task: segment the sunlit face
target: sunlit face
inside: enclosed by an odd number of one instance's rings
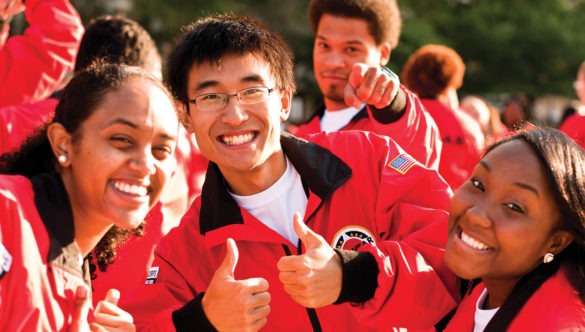
[[[224,109],[209,111],[199,110],[196,105],[190,104],[189,112],[191,124],[201,151],[206,158],[217,164],[230,185],[234,186],[236,179],[253,178],[255,174],[261,173],[270,178],[281,175],[276,173],[284,170],[284,159],[280,144],[280,125],[289,115],[291,92],[282,91],[275,87],[275,81],[268,65],[263,59],[249,53],[243,56],[226,54],[222,57],[220,67],[215,63],[194,64],[189,73],[187,95],[190,100],[202,94],[215,93],[234,94],[243,89],[262,86],[275,89],[265,102],[253,104],[241,104],[236,97],[230,97]]]
[[[558,233],[553,230],[558,222],[560,214],[554,202],[543,167],[528,144],[522,140],[513,140],[497,147],[486,155],[476,167],[471,177],[454,195],[451,201],[449,223],[449,235],[446,248],[445,259],[448,266],[455,274],[466,279],[482,278],[485,282],[512,285],[540,264],[544,255],[553,247],[552,235]]]
[[[134,228],[142,222],[149,210],[157,201],[163,188],[177,165],[174,156],[179,122],[170,99],[156,84],[144,78],[135,77],[124,83],[118,90],[107,93],[99,106],[82,124],[79,130],[81,134],[80,139],[72,141],[72,148],[68,153],[70,164],[60,172],[67,189],[75,215],[86,220],[99,220],[101,225],[96,225],[96,230],[112,224],[125,229]]]
[[[321,17],[317,28],[313,51],[313,62],[315,76],[320,89],[326,100],[326,105],[329,111],[348,107],[344,102],[344,91],[354,64],[363,63],[373,67],[385,65],[390,55],[390,44],[377,45],[375,40],[368,30],[368,25],[365,20],[341,17],[326,14]]]

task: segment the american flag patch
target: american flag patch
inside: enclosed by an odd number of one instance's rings
[[[402,154],[398,156],[388,164],[389,167],[404,175],[405,174],[406,174],[411,167],[415,164],[415,162],[412,158],[407,155],[403,154]]]

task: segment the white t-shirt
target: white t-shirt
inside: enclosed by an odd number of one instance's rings
[[[303,219],[308,199],[303,187],[300,175],[286,157],[287,166],[286,170],[282,177],[275,182],[272,186],[259,193],[247,196],[241,196],[230,193],[236,202],[265,225],[278,233],[296,246],[299,240],[293,228],[293,217],[296,212],[300,212]]]
[[[349,107],[341,110],[334,111],[330,111],[326,109],[323,116],[320,121],[321,131],[335,132],[339,130],[349,123],[352,118],[363,108],[364,104],[363,103],[359,110],[353,107]]]
[[[478,300],[476,304],[476,308],[474,320],[475,321],[474,328],[473,332],[483,332],[485,328],[489,322],[500,308],[488,309],[482,309],[487,298],[487,291],[484,287],[484,289]]]

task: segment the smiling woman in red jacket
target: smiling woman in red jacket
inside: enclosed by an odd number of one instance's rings
[[[448,239],[444,261],[460,278],[472,280],[468,292],[445,331],[585,331],[585,260],[585,188],[585,152],[561,132],[554,129],[535,129],[521,132],[492,146],[475,169],[469,181],[456,192],[451,202]]]
[[[76,74],[63,92],[52,123],[27,140],[18,152],[0,156],[0,326],[6,331],[36,331],[89,330],[87,315],[91,303],[89,293],[89,265],[83,260],[113,225],[126,229],[134,228],[140,224],[157,201],[177,163],[174,157],[179,123],[171,96],[158,79],[139,68],[98,63]],[[92,329],[101,328],[131,331],[135,329],[130,315],[118,307],[119,292],[110,291],[105,300],[98,303],[93,313]]]

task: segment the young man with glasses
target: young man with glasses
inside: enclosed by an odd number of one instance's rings
[[[580,66],[578,71],[576,80],[573,84],[573,86],[579,99],[580,105],[578,105],[575,114],[566,119],[561,125],[559,129],[565,133],[582,147],[585,148],[585,60]]]
[[[160,241],[146,286],[137,289],[122,300],[121,306],[133,314],[137,328],[164,331],[208,330],[287,331],[388,330],[390,326],[430,327],[456,305],[450,291],[455,289],[455,278],[443,265],[448,203],[452,192],[436,171],[422,166],[389,138],[358,131],[318,134],[303,140],[282,132],[279,125],[288,118],[295,88],[292,53],[282,38],[249,17],[219,15],[201,19],[187,28],[169,58],[167,72],[168,84],[187,111],[183,123],[195,133],[201,151],[210,161],[202,193],[177,227]]]

